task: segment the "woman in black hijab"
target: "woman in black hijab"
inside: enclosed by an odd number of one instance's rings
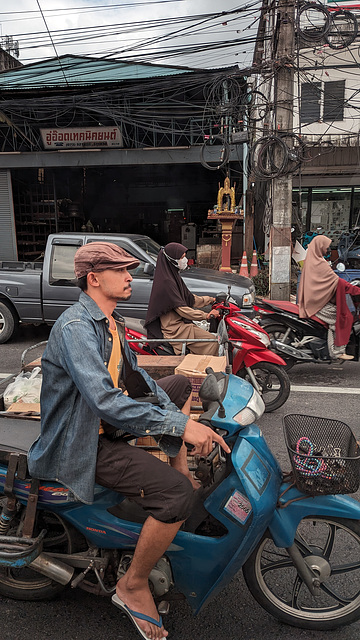
[[[219,316],[218,311],[214,310],[209,313],[200,310],[201,308],[213,303],[215,299],[209,296],[197,296],[191,293],[180,276],[180,270],[186,269],[187,264],[186,253],[187,249],[184,245],[177,243],[169,243],[159,252],[145,324],[149,338],[166,338],[170,343],[172,339],[214,339],[214,335],[192,323],[196,321],[207,320],[212,316]],[[205,343],[188,343],[188,349],[192,354],[218,355],[218,343]],[[182,347],[181,343],[171,343],[176,354],[180,354]]]

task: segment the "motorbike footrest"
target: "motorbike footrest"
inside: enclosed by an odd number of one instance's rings
[[[35,538],[27,538],[8,536],[0,536],[0,567],[14,567],[19,568],[30,565],[38,556],[41,553],[46,530],[42,530],[40,534]]]

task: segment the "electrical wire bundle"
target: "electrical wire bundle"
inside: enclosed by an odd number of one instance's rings
[[[321,4],[310,2],[306,2],[300,5],[297,17],[297,30],[300,37],[304,42],[312,43],[319,42],[326,42],[330,48],[337,49],[342,49],[347,47],[356,39],[358,32],[358,24],[356,16],[348,10],[340,9],[333,11],[329,11],[327,7]]]
[[[300,137],[293,133],[289,133],[271,134],[260,138],[254,143],[249,152],[249,172],[260,180],[267,180],[283,176],[292,173],[297,170],[304,159],[305,146]]]

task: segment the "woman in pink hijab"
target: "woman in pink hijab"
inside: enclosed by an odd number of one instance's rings
[[[353,357],[345,353],[346,347],[349,340],[353,321],[353,317],[347,305],[346,294],[355,295],[360,295],[360,288],[353,285],[338,277],[324,258],[331,244],[331,239],[322,235],[314,237],[308,247],[300,281],[298,294],[299,314],[300,318],[309,318],[315,316],[324,322],[328,324],[328,346],[330,357],[346,360],[354,359]]]

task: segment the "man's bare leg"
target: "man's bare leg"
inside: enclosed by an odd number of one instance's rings
[[[170,459],[170,465],[177,470],[187,477],[190,481],[192,485],[195,490],[200,488],[201,484],[195,480],[190,472],[188,467],[187,456],[187,450],[184,442],[179,452],[176,457]],[[184,405],[181,410],[183,413],[189,416],[191,407],[191,393],[189,397]]]
[[[134,554],[131,564],[125,575],[117,582],[116,592],[119,598],[131,609],[159,620],[159,615],[148,585],[148,577],[153,567],[166,551],[183,522],[178,522],[171,524],[164,523],[149,516],[143,526]],[[164,628],[159,628],[146,621],[136,619],[137,624],[146,634],[149,640],[160,640],[169,634]]]
[[[190,471],[188,466],[187,455],[187,449],[185,444],[182,444],[181,448],[179,452],[176,457],[170,459],[170,465],[177,470],[187,477],[190,481],[192,485],[195,490],[199,489],[201,485],[192,475]]]

